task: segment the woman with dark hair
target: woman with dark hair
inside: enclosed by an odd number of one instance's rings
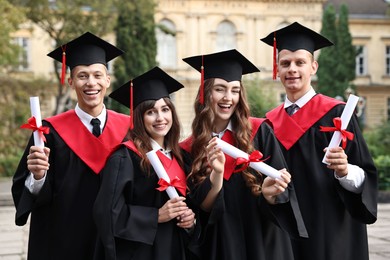
[[[190,155],[193,160],[191,172],[187,180],[194,203],[201,209],[200,223],[202,231],[199,243],[203,259],[277,259],[284,260],[293,259],[289,238],[289,234],[293,237],[307,236],[294,195],[284,159],[276,139],[271,128],[264,119],[250,117],[250,112],[245,91],[241,79],[243,74],[259,71],[252,63],[236,50],[227,51],[187,58],[183,60],[202,73],[203,82],[195,102],[195,116],[192,126],[192,135],[180,144]],[[277,179],[263,176],[258,172],[238,165],[235,159],[223,153],[217,145],[217,137],[249,154],[258,149],[263,155],[260,159],[276,169],[280,170],[281,178]]]
[[[155,67],[113,92],[110,97],[129,107],[133,108],[131,128],[128,133],[128,140],[121,144],[111,156],[102,172],[101,187],[95,203],[94,212],[94,218],[97,226],[100,246],[96,253],[96,259],[170,259],[174,260],[193,259],[194,255],[189,250],[190,240],[195,228],[195,215],[186,199],[186,176],[189,171],[189,167],[183,159],[181,150],[179,146],[180,126],[174,105],[169,98],[169,94],[180,89],[182,85],[160,69]],[[170,198],[164,190],[154,169],[146,154],[153,150],[155,151],[170,179],[169,187],[176,187],[179,196]]]

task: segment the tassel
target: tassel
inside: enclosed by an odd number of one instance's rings
[[[65,81],[66,69],[66,45],[61,47],[62,49],[62,62],[61,79],[61,85],[64,85]]]
[[[276,80],[277,74],[277,51],[276,38],[276,34],[274,31],[273,46],[273,80]]]
[[[204,65],[203,67],[204,63],[203,56],[202,54],[202,58],[201,75],[201,80],[200,91],[199,96],[200,94],[199,100],[200,104],[204,104]]]
[[[133,84],[131,80],[130,83],[130,124],[129,128],[132,129],[133,129],[134,125],[133,124]]]

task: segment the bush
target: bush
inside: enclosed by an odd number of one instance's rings
[[[275,101],[275,94],[271,86],[265,86],[265,82],[258,80],[253,80],[251,81],[245,81],[244,84],[247,94],[247,98],[250,108],[251,116],[258,117],[265,117],[265,113],[276,107],[278,105]]]
[[[374,159],[374,161],[378,171],[379,186],[379,190],[390,190],[390,155],[381,155]]]
[[[54,95],[54,88],[52,83],[44,80],[37,80],[25,81],[14,79],[10,77],[0,77],[0,85],[3,91],[3,95],[0,96],[0,118],[2,118],[2,122],[0,125],[0,177],[10,176],[13,175],[30,136],[31,136],[31,131],[19,128],[22,124],[27,122],[27,119],[31,116],[29,100],[29,96],[39,96],[40,98],[41,112],[43,117],[51,114],[44,110],[52,111],[49,104],[50,104]]]
[[[8,177],[13,176],[16,170],[16,168],[19,162],[22,155],[22,154],[18,155],[11,155],[0,159],[0,169],[1,177]]]
[[[378,170],[379,190],[390,190],[390,121],[385,122],[374,130],[364,134],[369,150],[374,160],[374,162]]]

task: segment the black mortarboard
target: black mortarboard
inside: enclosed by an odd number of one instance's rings
[[[113,45],[109,43],[89,32],[87,32],[75,39],[57,48],[48,54],[47,55],[52,58],[62,63],[63,69],[63,75],[68,65],[72,70],[75,66],[82,65],[89,65],[93,64],[98,63],[104,64],[106,67],[109,61],[124,53],[124,52]],[[63,82],[63,76],[62,79]]]
[[[267,44],[274,47],[274,80],[276,77],[276,49],[280,52],[281,50],[286,49],[292,51],[296,51],[302,49],[306,50],[313,54],[317,50],[334,44],[331,41],[314,31],[302,25],[297,22],[295,22],[274,32],[271,32],[267,37],[260,39]]]
[[[154,68],[139,76],[127,82],[117,89],[110,94],[109,96],[120,103],[130,108],[132,114],[133,107],[134,108],[142,102],[148,100],[157,100],[164,97],[169,97],[169,93],[170,94],[184,87],[182,84],[170,76],[168,74],[158,67],[154,67]]]
[[[255,72],[261,71],[251,62],[248,59],[235,49],[231,49],[233,50],[224,51],[205,55],[201,55],[184,58],[183,60],[197,70],[202,73],[201,84],[201,103],[203,103],[203,80],[211,78],[220,78],[226,80],[227,82],[236,81],[241,81],[242,75]]]
[[[184,58],[183,60],[201,73],[202,64],[204,68],[204,79],[215,78],[221,78],[229,82],[237,80],[241,82],[242,75],[249,73],[255,72],[259,72],[259,69],[244,56],[239,52],[235,49],[225,51],[204,55],[195,56]]]

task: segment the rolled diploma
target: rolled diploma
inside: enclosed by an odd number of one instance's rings
[[[36,118],[36,123],[37,127],[41,127],[42,125],[41,113],[40,108],[39,97],[30,97],[30,103],[31,115]],[[44,147],[44,142],[41,138],[38,131],[37,130],[33,132],[34,141],[34,145],[39,147],[42,148]]]
[[[148,158],[155,171],[159,178],[161,178],[170,183],[170,179],[161,162],[157,155],[155,150],[154,150],[147,152],[146,155]],[[172,199],[179,196],[175,188],[171,186],[169,186],[166,190],[167,193],[170,199]]]
[[[224,153],[236,159],[240,157],[248,159],[249,155],[241,150],[226,142],[218,138],[217,141],[218,145]],[[277,170],[270,166],[262,162],[250,162],[249,167],[250,167],[268,176],[276,179],[277,178],[281,179],[281,173]]]
[[[343,111],[340,117],[342,124],[341,128],[342,130],[346,129],[353,114],[356,106],[359,100],[359,97],[352,94],[350,94],[347,101]],[[336,131],[337,132],[334,132],[330,142],[328,146],[327,152],[325,154],[322,161],[324,164],[328,164],[325,160],[328,153],[329,148],[333,148],[339,146],[342,140],[342,136],[340,132]]]

